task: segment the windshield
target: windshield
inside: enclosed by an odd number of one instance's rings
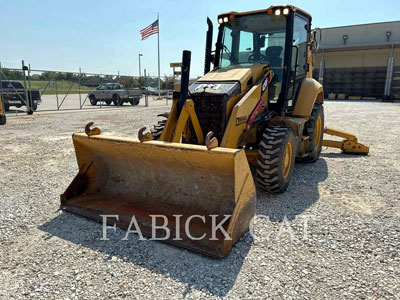
[[[16,81],[2,81],[1,84],[2,84],[2,88],[7,89],[14,89],[12,88],[18,89],[22,89],[24,88],[22,84],[20,82]]]
[[[242,16],[235,16],[235,18],[224,24],[223,31],[222,44],[220,48],[220,59],[219,66],[222,68],[230,66],[230,65],[256,63],[268,64],[273,68],[281,69],[283,66],[283,60],[286,32],[286,16],[267,15],[267,13],[260,13]]]
[[[268,64],[274,73],[269,92],[269,101],[274,104],[277,100],[281,91],[285,48],[286,32],[286,16],[267,15],[267,13],[259,13],[243,16],[236,16],[231,20],[219,28],[223,30],[222,34],[222,43],[220,46],[220,56],[219,67],[223,68],[240,64]]]

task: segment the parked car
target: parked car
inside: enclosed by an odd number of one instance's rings
[[[154,88],[150,86],[146,87],[145,86],[144,91],[145,91],[150,95],[157,95],[159,94],[159,90],[158,88]],[[161,89],[160,91],[160,95],[167,96],[172,93],[172,91],[166,90]]]
[[[126,103],[130,103],[131,105],[135,105],[139,104],[142,93],[142,89],[125,89],[122,85],[115,83],[106,83],[102,84],[94,90],[88,93],[89,100],[92,105],[96,105],[100,101],[104,101],[108,106],[112,103],[116,106],[124,105],[122,104]]]
[[[18,108],[23,107],[21,106],[26,106],[26,96],[24,87],[22,83],[16,80],[2,80],[1,82],[2,88],[2,92],[4,100],[4,107],[5,111],[9,110],[10,106],[14,106]],[[27,89],[28,98],[30,101],[30,107],[34,112],[37,108],[38,104],[41,103],[41,95],[39,89]]]
[[[156,93],[156,89],[150,86],[146,87],[145,89],[149,95],[155,95]]]

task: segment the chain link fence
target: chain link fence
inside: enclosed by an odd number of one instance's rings
[[[25,65],[23,60],[20,68],[11,68],[5,67],[0,64],[0,78],[1,82],[0,89],[1,96],[5,103],[6,110],[18,112],[50,111],[63,110],[92,109],[117,106],[130,105],[135,105],[138,103],[131,101],[112,101],[106,98],[100,98],[95,101],[91,101],[90,92],[95,90],[105,84],[110,84],[105,86],[109,89],[113,88],[118,89],[118,85],[122,85],[124,89],[132,90],[136,90],[136,95],[140,92],[140,96],[151,95],[158,95],[158,78],[153,76],[136,76],[117,74],[107,74],[82,72],[80,68],[77,72],[72,72],[34,69],[29,65]],[[174,78],[165,76],[161,81],[161,95],[168,99],[172,93]]]

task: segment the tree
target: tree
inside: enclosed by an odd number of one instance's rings
[[[124,87],[129,88],[133,88],[138,86],[138,82],[136,78],[136,81],[133,77],[127,76],[122,76],[119,81]]]
[[[174,88],[174,86],[175,80],[173,76],[169,76],[165,75],[163,81],[162,79],[160,83],[161,89],[168,90],[173,90]]]
[[[2,80],[23,80],[23,73],[20,71],[6,69],[2,69],[2,73],[3,72],[6,78],[4,78],[4,76],[1,76]]]

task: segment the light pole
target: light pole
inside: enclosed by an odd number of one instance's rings
[[[144,55],[139,53],[138,55],[139,59],[139,84],[141,88],[141,68],[140,57]]]

